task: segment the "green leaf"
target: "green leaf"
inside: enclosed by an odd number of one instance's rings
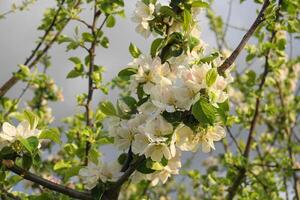
[[[39,142],[37,138],[33,136],[31,137],[30,137],[26,139],[25,139],[21,137],[18,138],[18,139],[20,142],[30,154],[34,154],[32,153],[38,148]]]
[[[67,79],[75,78],[81,76],[82,74],[83,73],[76,70],[75,71],[74,69],[70,71],[67,76]]]
[[[61,136],[60,131],[56,128],[50,128],[52,129],[48,129],[43,131],[42,132],[39,137],[39,139],[49,139],[56,143],[61,144]]]
[[[212,86],[215,82],[217,78],[218,74],[217,69],[215,68],[213,68],[209,70],[206,75],[206,83],[208,87]]]
[[[215,52],[210,55],[201,59],[200,58],[200,62],[204,63],[208,63],[212,61],[218,57],[219,57],[219,53],[217,52]]]
[[[108,48],[109,46],[109,39],[107,37],[103,37],[103,38],[100,43],[104,48]]]
[[[14,158],[16,153],[15,152],[12,148],[13,147],[7,146],[3,147],[0,151],[0,159],[12,159]]]
[[[33,162],[32,157],[26,154],[24,154],[22,158],[22,166],[25,170],[29,170]]]
[[[227,100],[223,102],[218,104],[219,107],[216,110],[224,124],[226,124],[227,120],[230,107],[229,106],[229,101],[227,98]]]
[[[113,142],[113,138],[107,137],[104,137],[100,138],[97,142],[98,144],[103,145],[108,144],[112,144]]]
[[[26,110],[24,112],[24,116],[27,121],[29,122],[31,130],[35,129],[37,127],[38,123],[38,118],[33,112]]]
[[[192,4],[192,8],[193,7],[208,8],[209,6],[210,5],[206,2],[204,2],[200,0],[196,1],[195,0]]]
[[[66,183],[69,179],[70,178],[74,176],[78,175],[79,172],[82,167],[83,166],[72,166],[68,171],[67,169],[65,173],[64,174],[64,178],[63,178]]]
[[[76,65],[81,64],[81,60],[77,57],[71,57],[68,59]]]
[[[137,103],[136,99],[130,96],[126,96],[122,98],[122,99],[131,110],[134,110],[136,108],[137,104]]]
[[[118,77],[119,77],[124,80],[129,80],[131,75],[133,75],[137,73],[137,69],[135,68],[126,68],[122,70],[118,73]]]
[[[92,34],[87,32],[83,32],[82,35],[83,40],[86,42],[93,42],[94,40],[94,36]]]
[[[176,13],[172,10],[173,9],[168,6],[161,6],[159,11],[160,11],[161,14],[165,16],[170,16],[176,18],[177,17]]]
[[[120,165],[124,165],[125,161],[126,163],[127,157],[127,153],[122,153],[118,158],[118,162]]]
[[[192,49],[197,46],[197,44],[198,46],[200,42],[198,38],[191,36],[188,38],[189,49],[190,51],[194,50]]]
[[[110,101],[105,101],[100,104],[100,109],[104,114],[112,116],[114,115],[115,117],[117,114],[116,110],[113,105]]]
[[[160,48],[162,43],[164,40],[163,38],[158,38],[156,39],[152,42],[150,52],[151,52],[151,56],[154,57],[156,56],[157,52]]]
[[[150,160],[148,159],[144,159],[142,163],[137,167],[137,171],[138,171],[144,174],[149,174],[154,172],[156,171],[147,166],[150,164],[147,165],[147,160]],[[148,162],[149,164],[149,161]]]
[[[129,51],[133,58],[138,58],[141,53],[141,52],[134,44],[130,43],[129,50]]]
[[[249,70],[246,74],[247,78],[247,82],[246,82],[248,86],[254,86],[256,83],[256,74],[253,70]]]
[[[201,123],[206,124],[213,125],[214,122],[216,118],[215,107],[212,106],[205,98],[201,97],[200,97],[199,101],[198,101],[193,105],[192,109],[192,113],[195,118]]]
[[[101,183],[97,185],[91,190],[91,192],[93,199],[94,200],[101,200],[102,197],[105,191],[105,185]]]
[[[183,24],[183,28],[187,33],[190,29],[192,21],[192,17],[189,11],[185,9],[183,13],[183,19],[184,19]]]
[[[66,162],[62,160],[59,161],[55,164],[53,168],[55,172],[56,171],[62,170],[64,169],[68,169],[72,168],[72,166],[70,162],[68,161]]]
[[[94,148],[91,148],[88,155],[89,161],[91,161],[96,164],[98,164],[98,159],[100,156],[100,154],[98,150]]]
[[[114,26],[116,22],[115,17],[113,15],[109,15],[107,18],[106,22],[106,26],[109,28],[115,27]]]

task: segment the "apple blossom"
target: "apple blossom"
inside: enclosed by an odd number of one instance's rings
[[[0,134],[0,143],[3,144],[2,146],[7,143],[12,143],[16,141],[20,137],[25,139],[30,137],[33,136],[39,136],[40,132],[38,129],[34,129],[37,127],[31,127],[28,121],[26,120],[24,121],[23,121],[16,127],[7,122],[4,122],[2,126],[2,131]]]

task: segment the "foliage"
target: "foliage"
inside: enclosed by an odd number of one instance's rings
[[[213,9],[213,4],[219,2],[196,0],[172,0],[167,4],[154,0],[137,1],[132,20],[136,23],[136,31],[144,37],[152,39],[148,55],[129,41],[129,53],[134,59],[109,82],[103,80],[105,67],[95,61],[96,47],[109,48],[110,38],[105,29],[114,28],[120,18],[125,16],[123,0],[96,0],[57,0],[55,7],[47,9],[38,29],[44,33],[25,63],[19,65],[19,69],[0,89],[0,121],[2,128],[0,135],[0,199],[113,199],[170,199],[175,194],[181,200],[200,199],[299,199],[300,180],[297,173],[300,169],[299,158],[299,123],[300,103],[299,93],[300,57],[288,51],[293,48],[293,43],[288,41],[298,40],[300,35],[299,2],[292,0],[277,0],[254,1],[261,9],[256,30],[249,29],[240,43],[242,48],[249,34],[253,34],[254,44],[246,44],[245,69],[238,65],[230,66],[240,52],[237,47],[231,54],[226,39],[227,29],[232,28],[228,16],[225,22]],[[54,43],[65,46],[72,68],[65,78],[71,79],[80,78],[88,82],[87,92],[76,96],[77,105],[84,110],[64,119],[64,127],[52,127],[53,118],[50,103],[64,100],[61,90],[47,73],[52,61],[48,51]],[[209,52],[201,38],[197,17],[198,13],[205,13],[211,30],[215,34],[217,47]],[[105,100],[92,107],[94,92],[109,94],[109,89],[119,87],[121,94],[116,102]],[[216,142],[222,143],[224,149],[216,153],[210,153],[201,166],[201,170],[192,168],[191,164],[199,148],[205,153],[214,151]],[[103,162],[100,147],[110,144],[119,149],[119,156],[111,163]],[[24,82],[25,88],[17,98],[8,98],[5,93],[18,81]],[[25,1],[19,5],[13,4],[11,10],[0,15],[1,20],[12,12],[29,8],[35,1]],[[33,181],[27,184],[35,192],[28,194],[12,189],[24,179]],[[82,30],[75,26],[73,36],[65,35],[63,31],[72,21],[86,27]],[[33,94],[25,109],[19,106],[23,96],[30,89]],[[85,20],[80,16],[87,6],[93,14],[91,21]],[[81,49],[86,53],[84,57],[74,57],[72,51]],[[184,161],[182,155],[192,151],[191,157]],[[229,62],[225,70],[220,73],[220,67]],[[254,67],[253,63],[263,68]]]

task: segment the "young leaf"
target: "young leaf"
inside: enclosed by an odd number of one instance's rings
[[[192,17],[189,11],[185,9],[183,15],[184,13],[183,20],[184,18],[183,25],[183,29],[187,32],[188,32],[191,26],[192,21]]]
[[[94,41],[94,37],[91,33],[85,32],[83,34],[82,32],[82,37],[85,42],[93,42]]]
[[[76,65],[81,64],[81,60],[77,57],[71,57],[68,59]]]
[[[138,58],[141,53],[141,52],[134,44],[130,43],[129,50],[129,51],[133,58]]]
[[[201,1],[203,0],[197,0],[198,1],[194,1],[192,4],[192,8],[193,7],[208,8],[209,6],[210,5],[206,2]]]
[[[105,101],[100,104],[100,109],[104,114],[112,116],[114,115],[118,115],[117,114],[116,110],[113,105],[110,101]]]
[[[100,43],[104,48],[108,48],[109,46],[109,39],[107,37],[103,37],[103,38]]]
[[[30,126],[31,129],[35,129],[37,127],[38,123],[38,118],[33,112],[26,110],[24,112],[24,116],[27,121],[29,122]]]
[[[173,9],[168,6],[161,6],[159,11],[160,11],[161,14],[168,17],[169,16],[176,18],[174,17],[176,17],[176,13],[172,10]]]
[[[42,132],[39,137],[39,139],[49,139],[56,143],[61,144],[61,138],[60,140],[61,135],[59,130],[56,128],[50,128],[52,129],[48,129],[43,131]]]
[[[152,42],[150,52],[151,52],[151,56],[154,57],[156,56],[157,52],[160,48],[162,43],[164,40],[163,38],[158,38],[156,39]]]
[[[107,18],[106,22],[106,26],[109,28],[115,27],[114,26],[116,21],[113,15],[109,15]]]
[[[67,78],[69,79],[78,77],[82,75],[82,73],[76,70],[72,70],[68,73]]]
[[[34,150],[36,150],[38,146],[39,142],[37,138],[33,136],[31,137],[30,137],[26,139],[25,139],[21,137],[18,138],[18,139],[22,145],[27,149],[30,154],[33,154]]]
[[[214,122],[216,117],[215,109],[205,98],[201,97],[193,106],[192,109],[192,113],[193,115],[200,123],[213,125]]]
[[[217,70],[215,69],[217,68],[213,68],[209,70],[206,75],[206,83],[208,87],[212,86],[215,82],[217,78],[218,74]]]
[[[135,74],[137,73],[137,69],[133,68],[126,68],[122,70],[118,73],[118,77],[119,77],[124,80],[129,80],[131,75]]]

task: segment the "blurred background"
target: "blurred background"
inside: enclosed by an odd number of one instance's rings
[[[26,11],[13,13],[9,15],[4,19],[0,20],[0,86],[14,73],[18,70],[18,64],[22,64],[29,55],[36,44],[37,38],[41,36],[43,32],[37,30],[44,12],[46,8],[56,6],[55,0],[37,0],[37,2],[31,6]],[[104,77],[104,81],[109,81],[116,76],[118,72],[128,64],[132,59],[128,49],[130,42],[136,45],[143,53],[148,54],[153,38],[144,39],[142,36],[135,32],[135,24],[130,20],[137,1],[131,0],[125,0],[125,8],[126,18],[117,18],[116,26],[112,29],[104,28],[103,31],[110,41],[109,49],[105,49],[101,47],[97,48],[96,53],[96,64],[104,66],[106,70]],[[62,88],[64,97],[64,102],[50,103],[55,119],[52,125],[57,126],[62,125],[61,120],[66,117],[78,112],[84,112],[84,110],[76,105],[76,95],[87,92],[88,81],[79,78],[73,79],[66,79],[68,72],[72,69],[73,65],[67,58],[74,56],[82,58],[86,56],[86,52],[79,50],[66,52],[65,45],[59,45],[55,44],[47,54],[52,57],[52,67],[48,69],[48,74],[53,78],[58,86]],[[234,49],[246,32],[240,29],[248,29],[255,18],[260,5],[254,3],[250,0],[240,4],[240,0],[216,0],[213,6],[216,15],[221,15],[224,21],[229,18],[229,25],[227,33],[226,40],[230,48]],[[215,36],[209,29],[208,21],[207,21],[204,10],[199,15],[198,22],[201,29],[201,36],[204,42],[208,45],[206,52],[207,54],[217,47]],[[108,99],[115,103],[118,96],[118,90],[111,90],[108,96],[96,90],[93,101],[95,107],[101,100]],[[108,146],[103,148],[104,161],[116,160],[114,148]],[[0,13],[3,13],[10,9],[12,3],[18,4],[22,1],[13,0],[0,0]],[[8,97],[17,97],[26,85],[20,82],[8,92]],[[206,154],[199,152],[194,158],[192,162],[192,167],[199,167],[203,159],[208,157]],[[62,33],[70,36],[74,35],[74,27],[79,23],[73,21]],[[242,69],[246,67],[244,60],[245,55],[241,54],[236,61],[238,68]],[[85,20],[90,21],[92,16],[91,8],[86,7],[82,15]],[[300,44],[295,41],[292,48],[294,52],[300,52]],[[217,144],[217,150],[212,154],[216,154],[222,149],[221,144]],[[28,91],[24,97],[25,100],[30,98],[32,94]],[[252,65],[254,70],[260,70],[259,62],[257,65]],[[192,154],[188,154],[183,156],[188,159]],[[24,100],[20,105],[25,106]],[[168,1],[158,1],[164,3]],[[233,27],[239,27],[239,29]]]

